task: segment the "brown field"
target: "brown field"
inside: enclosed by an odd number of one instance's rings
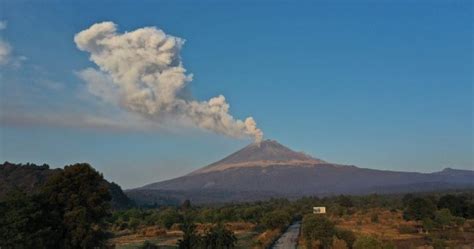
[[[135,231],[125,230],[116,232],[114,238],[110,240],[110,244],[115,244],[118,249],[122,249],[135,248],[146,241],[149,241],[159,246],[167,248],[173,248],[177,245],[178,240],[182,238],[182,233],[179,229],[179,225],[175,224],[169,230],[155,226],[141,227]],[[226,227],[235,233],[238,239],[238,248],[249,248],[248,246],[253,245],[253,238],[258,235],[254,232],[255,224],[244,222],[232,222],[226,223]],[[203,233],[213,224],[197,224],[197,229],[198,233]]]
[[[429,244],[430,237],[442,237],[447,240],[447,244],[453,248],[474,248],[474,220],[466,220],[463,226],[459,228],[448,228],[442,231],[436,230],[429,233],[423,230],[420,222],[410,221],[404,221],[401,211],[391,211],[383,209],[371,209],[364,212],[357,212],[351,215],[340,217],[332,217],[337,227],[347,229],[352,231],[357,235],[369,235],[374,236],[384,241],[391,241],[398,249],[411,248],[431,248],[429,247],[423,247]]]

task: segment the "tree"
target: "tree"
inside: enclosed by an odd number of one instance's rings
[[[172,225],[176,223],[180,223],[182,221],[182,217],[178,211],[172,208],[168,208],[160,212],[159,216],[160,224],[166,228],[168,229],[171,228]]]
[[[287,213],[281,210],[277,210],[268,213],[264,215],[261,222],[266,228],[271,229],[284,229],[291,221],[291,216]]]
[[[445,208],[438,211],[436,211],[434,221],[437,226],[442,228],[444,230],[447,226],[451,225],[454,221],[454,215],[453,217],[449,209],[447,209]]]
[[[355,235],[351,230],[341,229],[337,229],[336,232],[336,236],[340,239],[344,240],[349,248],[353,248],[352,247],[356,239]]]
[[[383,248],[383,244],[378,240],[375,238],[371,236],[360,236],[354,243],[353,249],[379,249]]]
[[[186,200],[182,203],[181,208],[184,212],[185,211],[191,208],[191,203],[189,199]]]
[[[189,217],[185,217],[182,224],[181,223],[180,228],[183,232],[183,238],[178,241],[178,248],[181,249],[193,249],[200,248],[201,244],[201,239],[199,235],[197,234],[196,229],[196,225],[193,223]]]
[[[90,248],[105,247],[104,218],[109,215],[110,208],[109,204],[110,198],[107,185],[102,176],[87,164],[78,164],[67,167],[50,177],[37,194],[27,195],[20,193],[13,196],[0,205],[0,247],[5,248],[59,248],[63,249],[76,248]]]
[[[405,210],[403,215],[406,220],[422,220],[425,218],[433,218],[436,207],[431,201],[424,198],[414,198],[409,201],[407,208]]]
[[[321,248],[330,248],[332,243],[332,239],[335,234],[335,227],[333,223],[327,218],[323,216],[315,215],[311,215],[304,216],[302,227],[302,232],[305,239],[308,244],[307,248],[311,248],[312,241],[319,240]]]
[[[337,200],[337,203],[341,206],[346,208],[353,207],[354,205],[350,196],[340,195]]]
[[[410,194],[405,194],[402,199],[402,203],[404,207],[405,205],[405,207],[409,205],[407,204],[411,203],[409,202],[415,198],[413,194],[409,193]]]
[[[220,223],[219,224],[211,228],[205,235],[202,239],[202,243],[204,248],[207,249],[229,249],[234,248],[237,241],[237,239],[233,232],[225,228],[225,226]]]
[[[424,218],[422,221],[422,225],[424,230],[425,230],[427,234],[428,233],[434,229],[435,225],[435,224],[432,219],[428,218]]]
[[[443,209],[444,208],[449,209],[452,215],[460,217],[464,217],[467,218],[469,205],[465,196],[458,196],[450,194],[442,196],[439,200],[437,205],[439,209]]]
[[[8,194],[5,200],[0,203],[0,248],[13,248],[17,249],[30,248],[56,248],[60,246],[56,243],[60,238],[60,233],[57,233],[61,222],[57,217],[51,217],[42,197],[36,195],[28,196],[24,193],[20,191],[15,191]]]
[[[105,247],[105,243],[106,235],[104,231],[105,224],[104,220],[110,213],[110,197],[106,183],[101,175],[88,164],[83,163],[67,166],[60,172],[49,179],[42,190],[42,194],[47,201],[48,209],[55,216],[61,217],[62,223],[60,227],[62,231],[61,242],[63,248],[88,248]]]

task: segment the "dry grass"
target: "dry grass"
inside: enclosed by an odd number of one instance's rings
[[[385,240],[407,240],[423,238],[423,234],[418,234],[418,223],[411,221],[405,221],[402,217],[402,212],[399,211],[393,212],[381,209],[371,209],[364,213],[358,212],[352,215],[335,219],[337,226],[338,227],[350,230],[358,234],[369,235],[384,239]],[[374,216],[378,217],[377,221],[372,220]],[[411,230],[414,232],[404,232],[404,230]]]
[[[119,248],[126,248],[131,245],[141,244],[146,241],[152,241],[156,244],[162,246],[175,246],[180,238],[182,238],[182,233],[179,229],[179,225],[175,223],[169,230],[155,226],[142,227],[138,229],[134,232],[127,230],[121,231],[116,233],[116,237],[110,240],[110,244],[115,244]],[[243,222],[232,222],[230,223],[226,223],[225,226],[236,234],[236,236],[245,235],[254,229],[255,224]],[[195,224],[197,225],[196,229],[198,233],[203,233],[213,225],[206,222],[206,224]]]
[[[268,248],[273,241],[280,236],[281,232],[280,230],[276,229],[274,230],[267,230],[262,233],[258,235],[254,238],[255,244],[254,249],[267,248]]]

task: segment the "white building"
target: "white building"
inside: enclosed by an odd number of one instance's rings
[[[313,214],[325,214],[326,212],[326,207],[313,207]]]

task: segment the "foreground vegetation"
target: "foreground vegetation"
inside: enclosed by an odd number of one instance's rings
[[[244,241],[238,239],[234,246],[238,248],[266,248],[273,243],[292,221],[302,219],[302,231],[299,243],[299,248],[415,248],[423,246],[431,246],[435,248],[454,247],[464,245],[474,246],[474,205],[473,192],[469,191],[462,192],[413,194],[401,195],[338,196],[322,198],[309,197],[291,201],[284,199],[275,199],[261,202],[233,204],[217,206],[191,206],[189,200],[179,207],[165,207],[149,209],[132,209],[115,212],[108,221],[112,232],[118,236],[113,240],[119,247],[130,242],[140,245],[139,241],[144,241],[151,238],[163,238],[155,244],[173,246],[183,235],[180,226],[185,220],[185,216],[192,217],[192,221],[196,226],[195,233],[205,235],[209,229],[219,224],[235,234],[237,238],[245,237]],[[328,213],[324,215],[312,215],[312,206],[327,206]],[[228,248],[226,247],[210,247],[214,248]]]
[[[268,248],[293,221],[302,220],[302,226],[299,247],[304,249],[321,248],[341,249],[346,248],[360,249],[365,248],[452,248],[474,248],[474,191],[396,195],[386,195],[314,197],[308,197],[295,200],[279,199],[249,203],[241,203],[222,205],[194,206],[189,200],[178,206],[166,206],[151,208],[114,209],[111,204],[110,186],[89,164],[75,164],[59,170],[34,191],[26,193],[18,189],[11,189],[6,197],[0,200],[0,248],[194,248]],[[322,215],[312,214],[313,206],[326,206],[328,213]]]

